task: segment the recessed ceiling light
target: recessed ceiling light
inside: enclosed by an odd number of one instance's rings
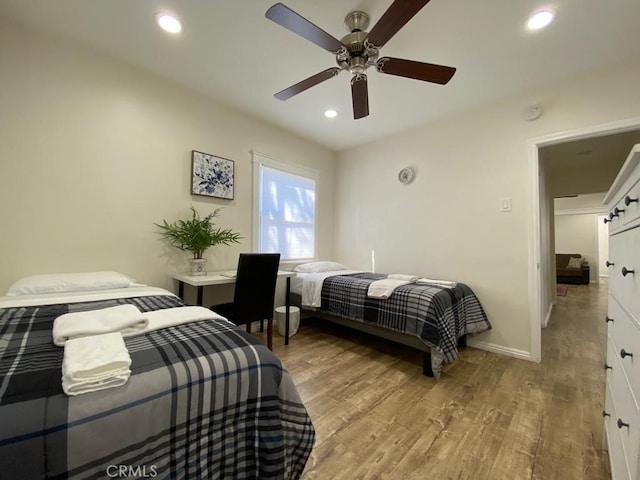
[[[325,117],[330,118],[335,118],[338,114],[337,110],[329,109],[324,112]]]
[[[170,33],[178,33],[182,31],[182,26],[179,20],[175,17],[169,14],[165,13],[161,13],[156,16],[156,21],[161,28],[166,31]]]
[[[549,10],[541,10],[536,12],[531,16],[527,22],[527,28],[531,30],[536,30],[541,29],[549,25],[553,21],[554,17],[554,13]]]

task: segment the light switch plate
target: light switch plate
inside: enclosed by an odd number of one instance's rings
[[[500,212],[510,212],[512,208],[511,205],[511,198],[501,198],[500,201]]]

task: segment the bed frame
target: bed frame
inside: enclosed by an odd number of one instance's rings
[[[353,329],[398,343],[414,348],[423,352],[423,363],[422,367],[423,375],[430,377],[434,377],[431,360],[430,348],[418,338],[412,335],[402,333],[380,327],[375,325],[333,315],[318,310],[310,309],[301,306],[301,298],[300,294],[290,293],[291,305],[297,305],[304,312],[311,316],[318,318]],[[458,347],[462,348],[467,346],[466,334],[458,339]]]

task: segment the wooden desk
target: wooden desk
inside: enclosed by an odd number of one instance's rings
[[[234,284],[236,280],[235,277],[222,276],[220,272],[210,272],[206,275],[194,276],[186,274],[174,274],[172,277],[178,281],[178,296],[184,301],[184,285],[186,284],[197,288],[197,305],[203,306],[203,292],[205,286],[211,286],[227,284]],[[295,276],[295,272],[279,270],[277,273],[277,278],[286,278],[286,293],[285,304],[286,308],[285,321],[285,345],[289,345],[290,311],[290,280],[292,276]]]

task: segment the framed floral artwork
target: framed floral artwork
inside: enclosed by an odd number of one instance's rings
[[[192,194],[234,200],[234,161],[213,155],[193,150],[192,153]]]

